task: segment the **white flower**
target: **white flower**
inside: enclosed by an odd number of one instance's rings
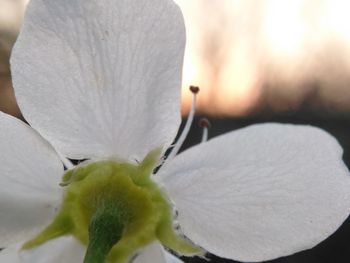
[[[87,184],[93,191],[86,191],[80,186],[90,179],[94,182],[103,179],[110,169],[100,160],[108,160],[121,171],[128,171],[141,166],[140,171],[151,171],[155,164],[154,149],[166,150],[173,140],[180,122],[180,97],[181,71],[185,38],[183,21],[180,11],[171,0],[30,0],[24,25],[14,49],[11,61],[15,93],[23,114],[31,126],[0,112],[0,188],[0,246],[7,247],[0,255],[0,262],[82,262],[86,248],[70,236],[57,237],[64,234],[71,234],[84,243],[87,227],[81,230],[85,223],[70,226],[53,236],[52,231],[36,238],[32,249],[17,253],[23,242],[32,238],[56,216],[62,215],[62,211],[81,216],[80,211],[65,207],[67,200],[75,194],[84,201],[104,194],[97,184]],[[349,214],[350,186],[348,171],[342,161],[342,150],[336,140],[322,130],[313,127],[273,124],[253,126],[223,135],[190,149],[168,161],[153,178],[146,182],[163,198],[160,186],[175,204],[182,232],[196,244],[208,251],[222,257],[245,261],[262,261],[290,254],[312,247],[333,233]],[[155,216],[157,231],[145,236],[148,245],[135,262],[181,262],[162,249],[159,242],[177,248],[179,240],[168,240]],[[58,186],[64,171],[60,158],[85,159],[91,160],[67,172],[62,182],[69,185],[65,190]],[[126,211],[137,211],[128,205],[145,204],[126,188],[130,199],[123,199],[122,206],[126,206]],[[93,176],[92,171],[77,173],[88,167],[97,164],[98,176]],[[149,195],[148,188],[135,183],[132,187]],[[122,182],[110,185],[109,190],[121,189]],[[180,253],[192,246],[184,240],[187,245],[178,246]],[[146,169],[142,165],[151,157],[151,166]],[[160,198],[166,212],[170,204]],[[70,223],[83,222],[81,218],[74,218]],[[117,174],[116,178],[136,179]],[[135,160],[142,161],[138,167]],[[81,213],[88,214],[90,208]],[[161,216],[163,211],[155,209]],[[62,204],[60,212],[55,211]]]

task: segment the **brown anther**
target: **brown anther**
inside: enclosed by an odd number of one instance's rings
[[[189,88],[192,93],[197,94],[200,90],[198,86],[190,86]]]
[[[211,124],[209,120],[206,118],[202,118],[198,121],[198,125],[203,128],[211,128]]]

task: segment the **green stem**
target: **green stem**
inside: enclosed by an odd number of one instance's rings
[[[113,202],[105,202],[102,206],[98,208],[94,215],[91,219],[89,227],[89,243],[85,257],[84,263],[105,263],[108,255],[113,246],[121,239],[124,226],[124,219],[118,212],[116,208],[113,204]]]
[[[88,246],[84,261],[84,263],[105,263],[106,261],[107,256],[112,247],[107,244],[100,243],[96,240],[93,242],[90,241]]]

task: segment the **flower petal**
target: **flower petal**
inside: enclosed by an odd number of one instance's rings
[[[348,170],[342,161],[342,149],[334,138],[320,129],[308,126],[301,126],[274,124],[256,125],[223,135],[186,151],[178,156],[164,168],[156,178],[164,185],[170,197],[175,203],[179,213],[179,221],[183,231],[192,241],[216,255],[241,261],[262,261],[290,254],[312,247],[333,233],[347,217],[350,211],[350,179]]]
[[[61,190],[59,187],[60,178],[63,173],[63,165],[51,146],[45,141],[31,128],[21,121],[9,115],[0,112],[0,177],[0,247],[7,246],[16,242],[30,238],[32,235],[45,226],[54,215],[57,202],[61,195]]]
[[[0,262],[21,263],[72,263],[83,262],[85,252],[86,248],[77,241],[71,236],[65,236],[52,240],[51,240],[41,246],[33,249],[20,251],[21,245],[22,244],[18,244],[11,246],[0,253]]]
[[[182,261],[164,249],[159,242],[153,242],[153,243],[147,246],[136,258],[133,262],[134,263],[183,263],[183,261]]]
[[[171,0],[36,0],[32,0],[29,4],[22,31],[12,53],[11,64],[16,97],[26,120],[60,151],[65,156],[76,159],[113,156],[142,159],[149,151],[162,146],[167,147],[173,140],[180,122],[180,97],[181,75],[185,37],[183,18],[179,9]]]

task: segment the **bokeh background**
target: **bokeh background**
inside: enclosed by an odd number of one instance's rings
[[[277,122],[309,124],[323,128],[335,136],[344,148],[344,160],[349,167],[350,161],[350,1],[346,0],[175,0],[180,6],[184,14],[188,38],[183,76],[183,99],[182,112],[185,119],[190,106],[189,84],[199,86],[201,91],[198,97],[197,120],[204,116],[209,118],[212,124],[209,135],[211,137],[255,123],[266,122]],[[0,110],[22,119],[16,103],[11,83],[9,60],[11,49],[19,31],[26,5],[29,0],[0,0]],[[349,218],[336,233],[313,249],[269,262],[274,263],[350,263],[350,222]],[[189,147],[200,142],[202,129],[194,124],[183,148]],[[235,262],[209,256],[214,263],[225,262]],[[206,261],[198,258],[185,259],[193,263]]]

